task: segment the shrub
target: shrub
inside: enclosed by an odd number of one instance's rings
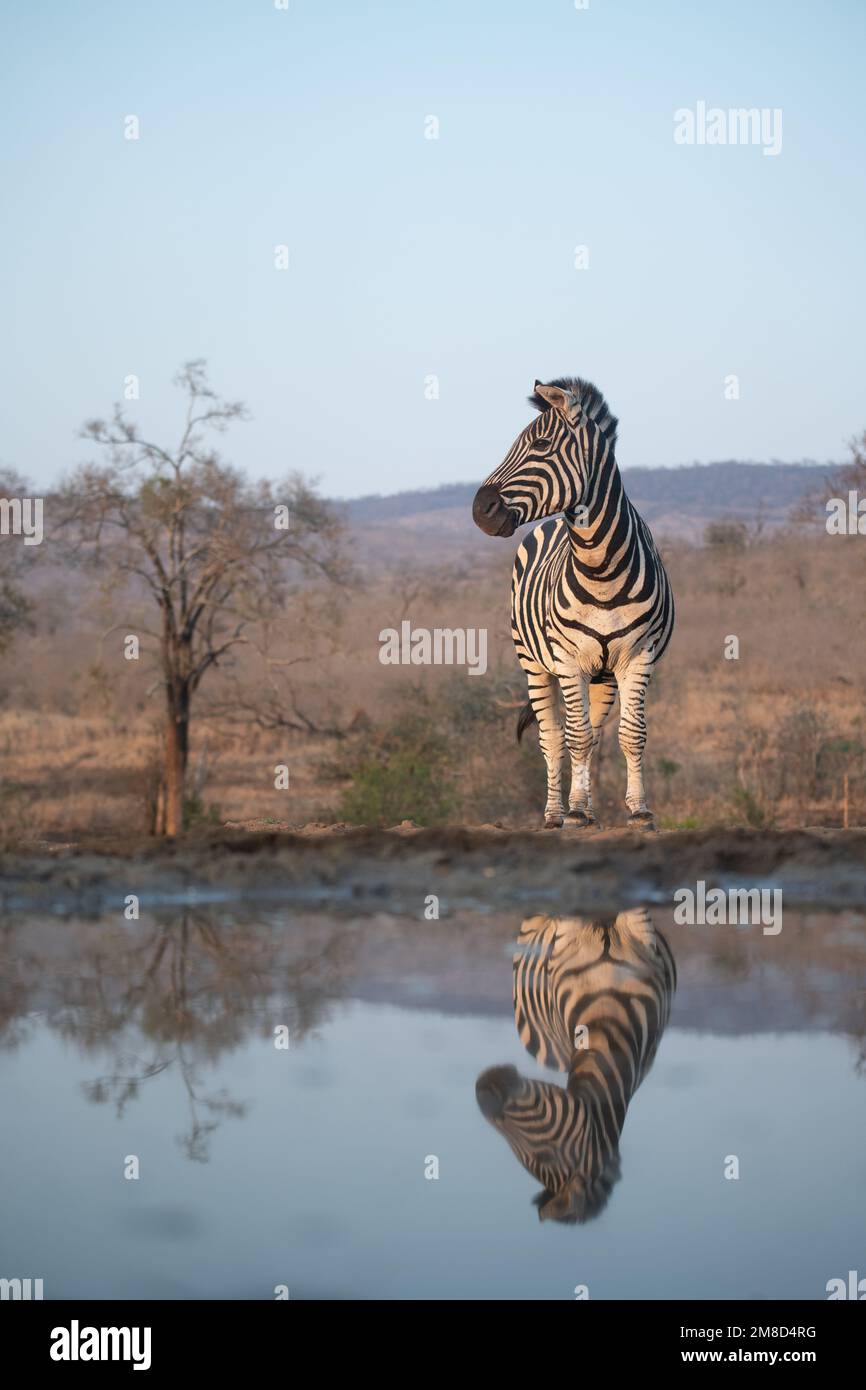
[[[387,734],[373,752],[366,751],[349,767],[350,784],[342,793],[339,814],[347,822],[383,827],[409,819],[420,825],[442,824],[458,807],[458,801],[448,777],[447,743],[416,717]]]
[[[710,522],[706,527],[704,533],[704,540],[706,545],[718,550],[742,550],[746,548],[748,537],[748,530],[744,522],[731,520]]]
[[[734,789],[733,798],[734,808],[743,815],[748,825],[755,829],[770,828],[772,821],[755,796],[750,790],[740,785]]]
[[[187,828],[198,826],[209,826],[220,825],[222,820],[221,810],[217,805],[211,804],[206,807],[201,797],[196,794],[185,796],[183,805],[184,815],[184,823]]]

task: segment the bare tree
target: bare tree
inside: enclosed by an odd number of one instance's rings
[[[820,518],[822,523],[826,521],[827,503],[832,499],[849,490],[857,491],[861,496],[866,496],[866,430],[849,441],[850,460],[846,463],[834,466],[821,485],[805,494],[792,510],[791,517],[795,522],[809,524]]]
[[[281,611],[296,580],[315,571],[336,577],[340,571],[339,525],[329,508],[297,473],[278,491],[267,482],[249,483],[241,472],[223,461],[207,439],[208,431],[223,432],[234,422],[248,418],[244,405],[219,398],[209,385],[204,361],[187,362],[174,380],[187,399],[178,445],[165,447],[144,437],[118,404],[110,421],[89,420],[81,433],[101,450],[100,461],[81,465],[65,485],[65,524],[71,528],[73,553],[84,562],[108,570],[131,591],[137,587],[152,599],[158,618],[155,630],[144,629],[141,634],[156,641],[165,699],[163,812],[154,828],[174,836],[184,827],[184,797],[193,702],[205,675],[231,651],[247,641],[250,626]]]
[[[834,489],[844,487],[866,493],[866,430],[860,435],[849,440],[850,461],[841,468],[832,480]]]
[[[243,669],[228,673],[218,691],[209,693],[205,712],[226,725],[340,738],[346,730],[346,718],[342,708],[345,685],[333,678],[335,658],[345,658],[347,643],[347,605],[334,603],[333,584],[309,584],[296,598],[289,613],[257,623]],[[353,576],[359,588],[363,581]]]

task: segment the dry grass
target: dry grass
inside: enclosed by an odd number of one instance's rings
[[[310,658],[293,667],[266,667],[253,651],[207,686],[193,734],[191,785],[198,820],[288,825],[336,817],[353,772],[367,758],[388,758],[388,738],[414,713],[444,741],[444,774],[453,793],[452,820],[534,825],[541,809],[542,761],[535,746],[517,750],[513,734],[516,711],[504,708],[525,689],[509,639],[508,594],[511,548],[479,539],[477,547],[446,572],[406,568],[369,573],[349,595],[321,594],[288,616],[284,632],[275,634],[272,655]],[[648,762],[651,801],[663,826],[750,825],[840,824],[842,775],[849,773],[852,824],[866,822],[866,649],[860,639],[866,558],[862,539],[806,531],[755,540],[745,548],[671,546],[665,551],[677,601],[676,634],[650,689]],[[113,621],[132,632],[143,615],[132,600],[46,583],[37,603],[35,635],[20,637],[0,673],[0,816],[5,836],[62,840],[92,833],[146,831],[147,794],[159,751],[160,685],[150,662],[123,662],[119,637],[104,637]],[[415,627],[487,627],[489,672],[482,678],[444,668],[382,666],[377,634],[408,617]],[[623,820],[624,769],[612,724],[605,736],[598,767],[597,802],[607,824]],[[240,710],[268,698],[264,720],[297,710],[313,729],[258,727]],[[274,790],[274,768],[284,762],[290,769],[289,791]],[[725,660],[725,641],[732,634],[740,640],[739,660]]]
[[[3,770],[0,803],[7,832],[16,828],[28,836],[65,839],[92,833],[147,833],[148,827],[146,788],[156,769],[159,744],[152,718],[142,716],[123,725],[84,716],[0,711],[0,753]],[[313,768],[329,748],[328,740],[282,737],[255,729],[234,732],[202,722],[196,726],[192,762],[192,780],[202,779],[198,817],[210,821],[261,819],[263,824],[302,822],[324,815],[335,798],[334,790],[320,787]],[[290,787],[286,792],[274,789],[274,767],[280,762],[290,766]]]

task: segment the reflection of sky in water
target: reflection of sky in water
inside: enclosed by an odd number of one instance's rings
[[[827,1279],[862,1266],[866,1168],[866,1077],[856,1074],[856,1045],[806,1020],[831,987],[817,959],[783,968],[780,951],[756,990],[757,1028],[771,1027],[781,976],[804,991],[803,1032],[789,1031],[794,1010],[785,1002],[785,1031],[755,1031],[727,1015],[723,1031],[694,1031],[700,957],[680,958],[680,994],[653,1068],[629,1105],[621,1141],[622,1176],[601,1216],[583,1226],[540,1224],[531,1200],[539,1186],[477,1109],[474,1082],[484,1068],[511,1063],[525,1075],[563,1082],[562,1074],[543,1072],[522,1048],[511,1011],[509,968],[502,976],[501,1008],[449,1013],[413,1005],[449,987],[422,967],[406,972],[400,1006],[366,1000],[332,1001],[299,1047],[275,1050],[269,1031],[287,1012],[281,1003],[255,1007],[236,1045],[213,1053],[188,1042],[186,1071],[177,1061],[143,1082],[118,1119],[114,1104],[89,1101],[84,1088],[155,1051],[133,1026],[87,1054],[33,1016],[20,1047],[0,1052],[3,1277],[44,1277],[48,1297],[272,1297],[274,1285],[286,1283],[293,1296],[571,1298],[575,1284],[588,1283],[592,1297],[822,1297]],[[188,1140],[193,1114],[205,1132],[199,1161],[190,1161]],[[140,1181],[123,1180],[123,1159],[132,1153],[141,1159]],[[740,1181],[723,1180],[727,1154],[740,1157]],[[721,986],[716,984],[702,1027],[712,1030]],[[426,1155],[440,1159],[439,1181],[424,1180]],[[488,953],[502,966],[501,940]]]

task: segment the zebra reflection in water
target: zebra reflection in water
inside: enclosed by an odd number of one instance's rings
[[[676,983],[676,967],[669,946],[644,909],[637,909],[606,919],[532,917],[522,924],[513,964],[515,1021],[523,1046],[543,1066],[569,1073],[566,1086],[525,1078],[512,1066],[493,1067],[480,1074],[475,1095],[483,1115],[506,1139],[521,1163],[544,1186],[534,1199],[541,1219],[574,1223],[587,1221],[602,1212],[620,1172],[619,1141],[631,1097],[649,1070],[665,1028]]]

